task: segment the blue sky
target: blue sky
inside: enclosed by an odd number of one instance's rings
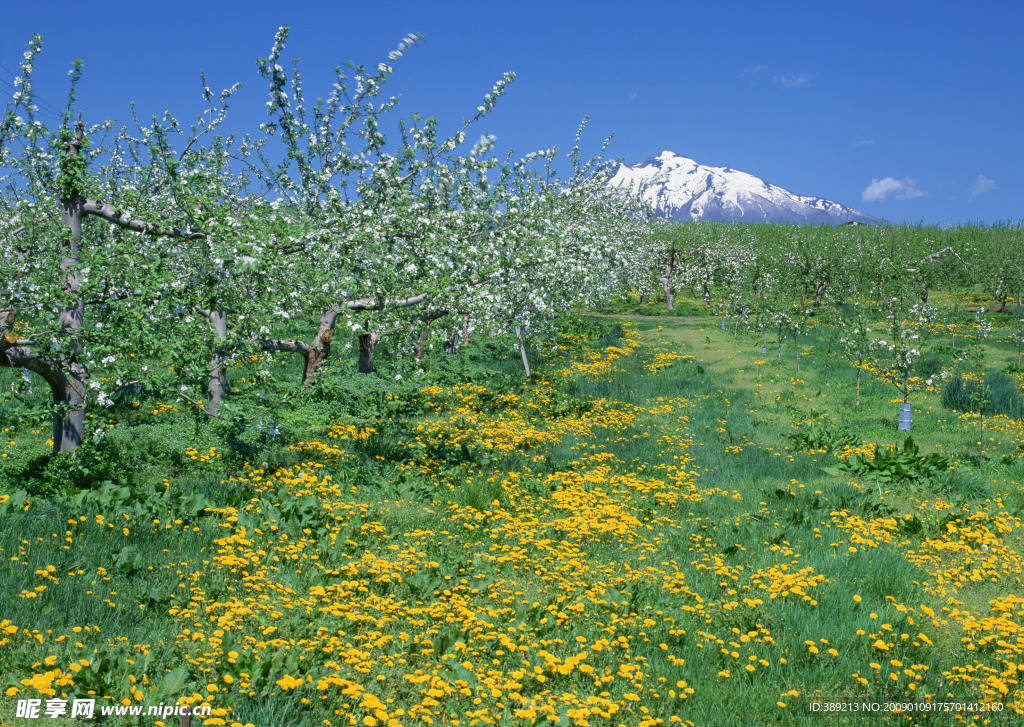
[[[519,154],[556,145],[566,152],[584,115],[591,115],[584,151],[595,153],[606,135],[616,134],[607,154],[633,164],[668,149],[704,164],[737,168],[800,194],[823,196],[895,222],[1016,222],[1024,218],[1024,46],[1019,37],[1024,5],[1008,1],[766,2],[533,2],[493,3],[445,2],[236,2],[180,0],[165,4],[111,1],[98,5],[55,1],[6,3],[0,31],[0,64],[16,73],[23,49],[34,31],[45,38],[35,88],[52,105],[64,107],[69,62],[82,57],[86,66],[78,103],[88,122],[128,118],[131,100],[145,119],[167,107],[183,121],[201,111],[199,69],[215,91],[242,82],[229,114],[232,129],[254,129],[265,117],[266,86],[256,72],[255,58],[267,56],[278,25],[292,27],[285,58],[300,57],[307,97],[327,96],[334,66],[349,60],[373,67],[409,32],[426,36],[398,62],[390,93],[401,96],[402,115],[437,116],[442,130],[453,131],[506,70],[519,76],[494,113],[475,131],[497,134],[499,153],[513,147]],[[0,68],[0,93],[13,78]]]

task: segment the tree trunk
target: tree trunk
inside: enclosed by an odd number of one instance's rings
[[[444,352],[448,355],[452,355],[457,351],[458,332],[458,328],[449,328],[445,330],[444,341]]]
[[[984,414],[982,409],[980,415],[980,434],[979,441],[979,468],[983,467],[982,466],[983,461],[984,441]]]
[[[0,346],[0,368],[21,368],[40,375],[50,388],[55,410],[52,422],[53,453],[74,450],[84,437],[84,404],[86,396],[86,388],[85,379],[80,377],[83,371],[87,379],[88,372],[83,366],[79,365],[80,370],[78,376],[72,371],[70,376],[50,357],[42,357],[23,346],[16,345],[8,347]],[[81,416],[75,418],[69,417],[76,402],[80,407]]]
[[[531,373],[528,358],[520,327],[516,327],[516,333],[527,379],[531,378]]]
[[[333,338],[333,330],[340,308],[336,304],[322,314],[317,334],[310,344],[308,352],[305,356],[305,363],[302,380],[303,390],[315,383],[315,376],[319,369],[330,353],[330,345]]]
[[[208,410],[211,415],[217,415],[225,396],[226,388],[226,354],[224,346],[227,336],[227,315],[225,311],[209,311],[208,316],[216,336],[213,352],[209,363],[207,392],[209,400]]]
[[[321,316],[319,329],[312,342],[308,344],[302,341],[293,339],[271,340],[263,340],[260,344],[261,351],[299,353],[304,359],[302,382],[303,391],[315,383],[315,376],[319,369],[330,354],[330,347],[333,336],[333,329],[340,307],[336,305],[324,312]]]
[[[80,262],[84,200],[79,191],[80,180],[66,181],[60,202],[62,214],[61,223],[70,233],[62,243],[64,254],[60,264],[62,293],[72,303],[58,312],[58,326],[68,345],[64,352],[56,359],[39,355],[20,343],[12,333],[5,333],[5,343],[10,345],[0,347],[0,367],[19,366],[41,375],[51,388],[55,410],[53,418],[53,453],[74,450],[84,439],[87,384],[90,373],[82,361],[84,349],[79,338],[84,322],[84,301],[80,298],[77,271]],[[84,123],[78,122],[76,136],[63,148],[62,168],[70,167],[70,159],[79,156],[84,140]],[[15,311],[4,311],[0,329],[7,331],[13,326]]]
[[[819,282],[816,284],[813,305],[815,308],[820,307],[823,301],[823,297],[826,287],[826,283],[822,282]]]
[[[424,325],[417,339],[415,346],[415,354],[417,361],[421,361],[425,354],[425,347],[429,337],[429,319]]]
[[[328,341],[322,341],[319,347],[311,347],[309,351],[304,358],[304,367],[301,382],[304,390],[313,384],[315,376],[323,362],[329,354],[330,347],[328,337]],[[329,330],[327,334],[329,338],[331,334]]]
[[[55,404],[66,403],[66,412],[57,411],[54,415],[54,453],[62,451],[72,451],[81,443],[84,437],[86,394],[85,380],[88,376],[86,369],[80,362],[71,365],[71,376],[65,378],[61,391],[52,387]]]
[[[670,255],[669,260],[665,268],[665,274],[662,280],[666,298],[667,310],[674,310],[674,294],[673,287],[671,283],[671,278],[674,268],[676,254],[674,250]]]
[[[54,415],[53,428],[54,453],[74,450],[84,439],[87,370],[80,360],[76,360],[69,365],[70,376],[59,374],[58,380],[51,383],[55,404],[58,408]],[[81,199],[62,201],[63,210],[62,224],[70,229],[72,236],[67,245],[67,253],[61,264],[64,292],[71,295],[78,291],[78,281],[74,271],[78,266],[81,242],[82,218]],[[58,318],[61,331],[70,335],[70,347],[76,359],[82,355],[83,348],[76,334],[83,328],[84,304],[79,300],[61,310]]]
[[[79,298],[58,313],[58,324],[61,332],[67,336],[73,359],[69,367],[70,377],[61,372],[62,380],[56,388],[51,382],[51,389],[54,393],[54,403],[60,405],[55,413],[53,430],[54,452],[73,450],[83,441],[86,398],[86,384],[89,374],[81,360],[84,349],[78,337],[84,323],[84,302]],[[62,225],[70,230],[70,236],[65,245],[65,255],[60,264],[62,275],[62,290],[70,299],[77,297],[79,286],[77,271],[79,265],[82,237],[83,199],[76,194],[73,198],[61,199],[62,213]],[[75,139],[67,145],[65,151],[68,157],[77,157],[84,141],[84,126],[80,121]]]
[[[359,334],[358,343],[359,358],[358,361],[358,370],[362,373],[371,373],[373,370],[373,362],[375,347],[379,340],[379,334],[374,332]]]

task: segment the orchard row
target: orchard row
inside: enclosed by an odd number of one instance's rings
[[[596,303],[624,290],[663,291],[670,309],[677,288],[692,288],[712,308],[775,334],[778,341],[827,309],[846,316],[842,345],[858,360],[879,346],[856,302],[874,298],[887,306],[893,334],[885,339],[895,381],[905,375],[915,348],[903,324],[911,308],[921,318],[938,315],[928,304],[929,289],[982,284],[1004,305],[1021,295],[1023,276],[1018,228],[802,227],[654,222],[638,200],[605,184],[616,166],[602,157],[583,160],[578,133],[567,178],[556,173],[557,149],[499,158],[487,133],[470,145],[468,132],[493,110],[515,76],[503,76],[461,127],[443,135],[432,118],[397,116],[398,99],[384,94],[394,65],[419,38],[407,37],[384,63],[337,74],[325,97],[307,101],[298,67],[281,65],[288,28],[282,28],[258,70],[268,89],[265,123],[245,134],[224,134],[228,103],[238,86],[217,94],[204,85],[204,110],[188,125],[168,114],[145,123],[133,113],[131,124],[85,123],[75,104],[82,63],[73,63],[67,107],[53,129],[45,123],[32,83],[42,39],[31,39],[0,126],[0,364],[43,378],[54,396],[54,452],[74,449],[86,436],[86,411],[101,412],[131,389],[185,400],[209,416],[238,416],[227,394],[227,368],[242,365],[250,382],[267,376],[266,359],[288,353],[303,357],[303,385],[311,386],[333,347],[358,348],[361,370],[371,370],[375,345],[382,335],[411,355],[424,356],[433,328],[443,327],[449,348],[479,333],[514,339],[526,360],[523,336],[542,334],[560,312]]]
[[[67,108],[57,129],[41,120],[32,82],[41,39],[32,39],[0,126],[0,266],[0,367],[19,367],[43,378],[54,394],[54,451],[74,449],[85,437],[86,408],[102,410],[129,387],[141,385],[188,400],[212,417],[227,414],[226,370],[244,363],[258,379],[268,355],[292,352],[305,358],[305,381],[310,384],[332,345],[359,345],[362,369],[371,369],[374,345],[381,335],[420,337],[431,322],[444,318],[465,337],[478,330],[522,338],[523,329],[539,330],[560,311],[602,298],[623,284],[624,272],[635,267],[645,215],[637,203],[605,186],[613,166],[602,159],[582,160],[578,134],[568,179],[554,173],[556,149],[501,159],[492,154],[495,137],[485,134],[466,150],[467,130],[489,114],[514,77],[503,77],[461,127],[445,137],[431,118],[396,118],[397,99],[383,95],[395,63],[418,38],[407,38],[375,69],[356,68],[350,79],[341,71],[326,97],[307,103],[298,69],[280,65],[288,29],[279,30],[269,56],[257,63],[269,90],[267,121],[245,136],[220,134],[234,89],[204,92],[205,109],[190,126],[169,115],[118,127],[113,120],[89,125],[75,114],[81,63],[73,64]],[[311,320],[319,324],[304,341]]]

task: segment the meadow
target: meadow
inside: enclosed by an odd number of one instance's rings
[[[574,317],[563,322],[560,336],[531,350],[532,379],[518,370],[518,353],[478,340],[418,379],[381,363],[371,376],[336,361],[323,386],[359,401],[346,409],[326,397],[270,429],[233,434],[169,401],[135,402],[91,455],[93,487],[75,488],[82,465],[38,465],[48,443],[39,419],[6,426],[0,494],[0,724],[37,724],[14,718],[17,699],[94,696],[110,705],[209,704],[208,725],[296,727],[300,725],[457,725],[1016,724],[1024,713],[1024,589],[1021,584],[1024,525],[1024,429],[1019,416],[988,414],[981,444],[978,414],[942,405],[956,356],[946,329],[933,328],[923,337],[911,433],[897,431],[898,392],[867,369],[861,372],[860,406],[855,405],[855,369],[815,332],[762,354],[762,339],[687,313],[686,300],[673,317],[652,318],[638,303],[618,307],[633,317]],[[988,366],[1011,379],[1020,398],[1021,374],[1001,319],[985,342]],[[175,724],[175,720],[105,717],[96,724]],[[873,713],[832,712],[837,703],[882,705]],[[82,719],[54,718],[52,725],[84,724]],[[958,345],[971,343],[966,322]]]

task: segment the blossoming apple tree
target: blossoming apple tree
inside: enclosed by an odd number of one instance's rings
[[[288,74],[280,63],[288,30],[282,27],[259,71],[270,87],[269,120],[252,136],[218,136],[234,87],[217,96],[203,83],[206,109],[189,128],[170,115],[116,128],[112,120],[90,126],[75,118],[75,90],[82,66],[74,65],[68,104],[57,128],[48,128],[39,114],[31,79],[41,40],[33,37],[0,126],[3,218],[0,222],[0,366],[23,368],[44,378],[54,395],[54,452],[73,449],[84,439],[87,407],[100,411],[129,386],[172,391],[215,417],[225,404],[227,366],[250,365],[281,351],[304,356],[304,378],[310,379],[329,352],[338,322],[359,341],[361,368],[370,369],[375,340],[457,312],[467,331],[476,325],[506,335],[523,327],[539,328],[567,306],[615,286],[631,265],[642,212],[634,202],[603,189],[610,168],[600,157],[581,165],[578,142],[572,153],[574,176],[562,182],[552,170],[555,149],[517,159],[492,157],[493,137],[483,135],[470,154],[460,153],[468,127],[489,114],[514,77],[506,74],[455,134],[440,136],[435,121],[415,116],[397,123],[399,142],[389,145],[384,123],[398,99],[376,102],[399,56],[419,39],[410,36],[374,71],[357,67],[351,82],[339,68],[331,94],[308,109],[297,67]],[[313,315],[321,321],[312,340],[273,336]]]

